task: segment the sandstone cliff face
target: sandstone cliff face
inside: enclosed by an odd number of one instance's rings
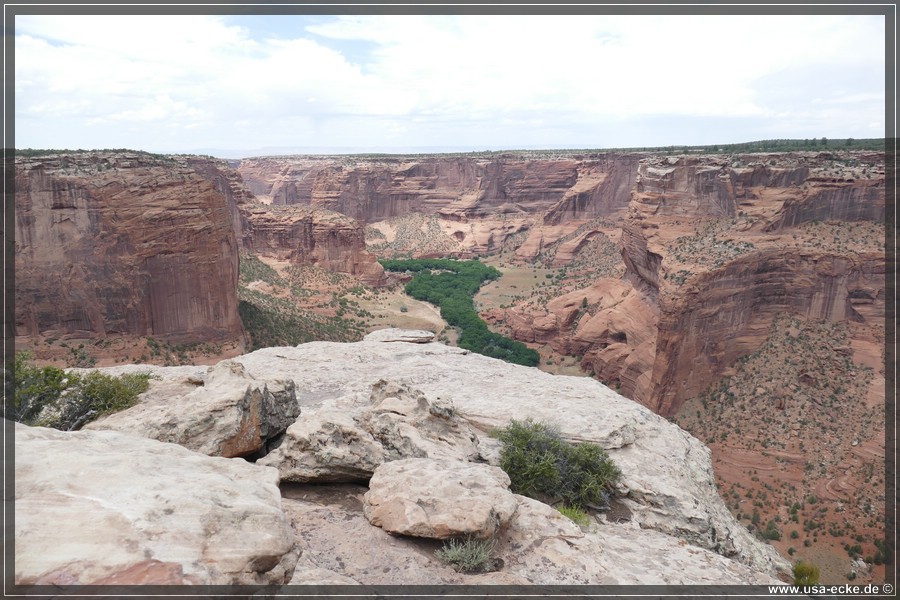
[[[682,402],[716,382],[737,358],[754,351],[766,336],[776,314],[785,313],[808,319],[877,324],[884,318],[884,265],[883,236],[878,230],[885,214],[883,160],[877,156],[808,154],[719,157],[645,157],[640,163],[621,231],[622,256],[626,271],[622,280],[601,280],[553,300],[541,310],[507,310],[506,318],[515,338],[548,345],[564,354],[583,355],[582,366],[604,381],[617,383],[624,394],[667,416],[676,413]],[[578,303],[586,298],[591,314],[580,314]]]
[[[243,242],[247,249],[257,254],[302,265],[316,265],[331,271],[348,273],[359,277],[365,285],[380,286],[385,280],[384,270],[373,255],[366,251],[363,231],[358,222],[343,215],[328,211],[296,206],[264,206],[259,205],[243,209],[242,216],[246,223]]]
[[[644,159],[640,164],[632,196],[632,207],[644,216],[733,217],[742,211],[770,219],[766,227],[769,231],[817,220],[860,221],[883,221],[885,205],[883,157],[870,155],[842,158],[830,154],[796,153],[789,155],[768,154],[731,157],[652,157]]]
[[[452,221],[465,222],[488,218],[524,216],[545,218],[552,224],[608,214],[625,206],[638,164],[638,155],[611,155],[604,154],[564,159],[528,159],[512,156],[493,158],[407,158],[370,160],[344,159],[339,165],[336,158],[317,158],[294,157],[247,159],[241,163],[239,170],[250,188],[263,199],[275,204],[306,204],[339,212],[366,223],[403,216],[411,212],[435,214]]]
[[[152,336],[176,343],[243,339],[243,332],[237,309],[238,248],[225,196],[183,159],[157,158],[142,153],[103,153],[93,152],[16,159],[16,334],[30,336],[44,334],[95,337],[122,335]]]
[[[811,320],[866,322],[877,324],[884,316],[884,255],[841,256],[815,253],[787,253],[779,248],[756,253],[739,258],[722,269],[699,275],[673,302],[662,302],[658,333],[657,351],[652,376],[652,407],[661,414],[674,415],[684,400],[697,395],[717,380],[736,359],[754,351],[770,329],[776,315],[783,313]]]
[[[244,245],[244,233],[248,228],[248,223],[243,210],[259,204],[252,192],[244,183],[240,175],[227,160],[197,157],[187,157],[187,163],[196,173],[210,181],[216,190],[225,196],[226,202],[232,221],[232,225],[239,248],[246,249]]]
[[[795,161],[799,164],[778,167],[738,158],[739,168],[695,157],[644,161],[623,231],[623,257],[628,271],[626,278],[653,296],[663,289],[658,301],[660,316],[651,390],[639,399],[662,414],[675,414],[683,401],[710,386],[738,358],[756,349],[779,312],[808,319],[877,323],[884,315],[884,254],[866,249],[878,247],[878,239],[854,248],[842,240],[841,223],[884,220],[884,180],[877,175],[884,167],[876,160],[868,166],[877,174],[870,180],[846,174],[848,169],[834,164],[832,154],[768,158],[776,164]],[[674,233],[688,218],[698,223],[726,223],[717,232],[711,226],[706,233],[676,238]],[[825,230],[796,228],[802,224],[833,221],[828,240],[816,240]],[[721,217],[733,220],[730,226]]]

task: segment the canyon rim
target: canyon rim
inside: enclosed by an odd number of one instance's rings
[[[157,377],[136,406],[69,434],[17,427],[17,510],[34,518],[23,519],[16,576],[23,583],[171,582],[176,583],[507,583],[511,584],[778,582],[797,558],[817,563],[828,581],[883,581],[884,566],[874,559],[883,535],[885,484],[885,154],[844,149],[782,152],[523,152],[422,156],[278,156],[235,160],[116,151],[39,153],[16,158],[15,342],[41,363],[113,373],[148,370]],[[385,465],[402,460],[452,461],[454,469],[497,466],[491,429],[523,416],[554,421],[569,442],[598,442],[623,466],[622,522],[601,513],[587,529],[558,518],[553,508],[509,492],[492,501],[505,516],[499,545],[503,568],[478,575],[461,575],[433,560],[433,542],[392,536],[367,518],[366,482]],[[149,504],[129,516],[128,555],[87,557],[78,566],[35,560],[54,536],[39,524],[41,486],[52,485],[59,511],[73,495],[95,499],[104,480],[100,461],[97,482],[42,481],[28,457],[38,453],[166,455],[172,471],[132,484],[169,498],[176,481],[203,476],[230,498],[247,468],[260,482],[230,502],[272,535],[251,542],[242,556],[155,541],[176,526],[193,532],[220,531],[222,548],[232,548],[243,530],[221,513],[197,523],[158,522],[161,530],[145,539],[143,525],[168,509]],[[476,308],[491,328],[540,351],[540,370],[517,367],[454,348],[455,334],[432,308],[403,295],[404,276],[385,272],[378,258],[447,257],[482,260],[504,274],[475,295]],[[654,563],[653,575],[637,573],[602,548],[644,552]],[[352,549],[354,538],[390,555],[394,570],[380,573],[373,559]],[[174,500],[210,516],[222,496]],[[441,421],[428,409],[447,401],[458,421]],[[328,436],[359,441],[339,457]],[[252,456],[254,463],[226,469],[223,457]],[[100,554],[126,541],[97,538]],[[422,462],[421,474],[452,468]],[[115,497],[131,503],[126,484]],[[429,332],[399,334],[391,326]]]

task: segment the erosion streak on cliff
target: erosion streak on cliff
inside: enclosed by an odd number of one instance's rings
[[[16,334],[31,336],[43,334],[101,337],[112,335],[154,336],[176,343],[243,339],[243,331],[237,311],[238,248],[224,195],[185,162],[142,154],[79,153],[16,160]]]

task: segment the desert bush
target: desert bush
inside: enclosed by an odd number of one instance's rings
[[[468,573],[482,573],[493,569],[493,561],[492,554],[496,546],[495,539],[479,539],[468,537],[463,539],[455,538],[446,541],[442,548],[436,551],[435,555],[440,561],[453,567],[457,572]]]
[[[819,581],[820,570],[816,565],[799,561],[793,566],[794,585],[816,585]]]
[[[31,424],[44,408],[49,404],[58,400],[61,394],[78,379],[76,375],[66,373],[63,369],[51,366],[39,367],[30,364],[31,354],[27,352],[20,352],[15,355],[13,377],[14,389],[12,410],[7,406],[7,417],[19,422]]]
[[[86,423],[101,416],[122,410],[136,404],[138,396],[149,388],[150,373],[131,373],[115,378],[95,370],[83,376],[51,366],[37,367],[30,364],[30,353],[18,353],[15,359],[14,383],[15,387],[13,419],[28,425],[50,427],[66,431],[77,430]]]
[[[552,504],[559,503],[578,508],[601,506],[606,505],[614,484],[621,474],[619,470],[601,447],[590,443],[569,444],[564,441],[557,430],[545,424],[529,420],[522,421],[513,420],[496,434],[502,445],[500,466],[510,476],[512,491]]]

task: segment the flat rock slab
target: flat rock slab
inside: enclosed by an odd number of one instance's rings
[[[394,328],[388,328],[372,332],[365,336],[364,340],[372,342],[397,342],[418,343],[420,344],[432,342],[435,336],[433,332],[425,330],[409,330]]]
[[[645,528],[654,529],[770,573],[790,573],[790,563],[771,546],[758,540],[732,516],[717,491],[709,448],[677,426],[590,378],[555,376],[530,367],[515,365],[438,343],[422,344],[381,343],[365,341],[353,343],[314,342],[293,347],[264,348],[236,358],[258,379],[279,378],[289,374],[294,379],[304,414],[337,407],[352,409],[360,398],[367,402],[373,384],[382,379],[400,381],[419,390],[430,399],[448,400],[471,425],[485,431],[508,424],[511,419],[531,419],[557,426],[567,442],[593,442],[604,448],[623,473],[617,491],[627,498],[633,521]]]
[[[656,531],[641,528],[633,523],[618,525],[609,523],[580,527],[553,508],[530,498],[517,495],[519,506],[508,526],[504,529],[496,552],[503,557],[506,572],[538,585],[732,585],[736,584],[776,585],[784,583],[771,576],[752,569],[738,562]]]
[[[670,536],[634,525],[595,524],[581,528],[554,509],[535,500],[517,495],[518,508],[508,523],[495,537],[497,542],[493,555],[498,570],[476,574],[459,573],[436,557],[434,552],[443,545],[439,540],[393,535],[369,524],[363,514],[364,485],[290,484],[285,487],[284,507],[298,525],[298,542],[303,554],[291,583],[302,585],[346,584],[379,585],[487,584],[494,585],[716,585],[781,584],[778,580],[707,550],[700,549]]]
[[[281,584],[289,581],[297,561],[293,527],[282,510],[277,471],[240,460],[206,456],[175,445],[112,431],[64,432],[15,424],[15,580],[17,584],[169,584],[202,585]]]
[[[364,498],[364,512],[370,523],[392,533],[428,538],[443,539],[460,536],[491,537],[511,518],[517,507],[515,497],[509,490],[510,478],[499,468],[484,464],[432,459],[404,459],[386,463],[378,467],[370,480],[369,489]]]

